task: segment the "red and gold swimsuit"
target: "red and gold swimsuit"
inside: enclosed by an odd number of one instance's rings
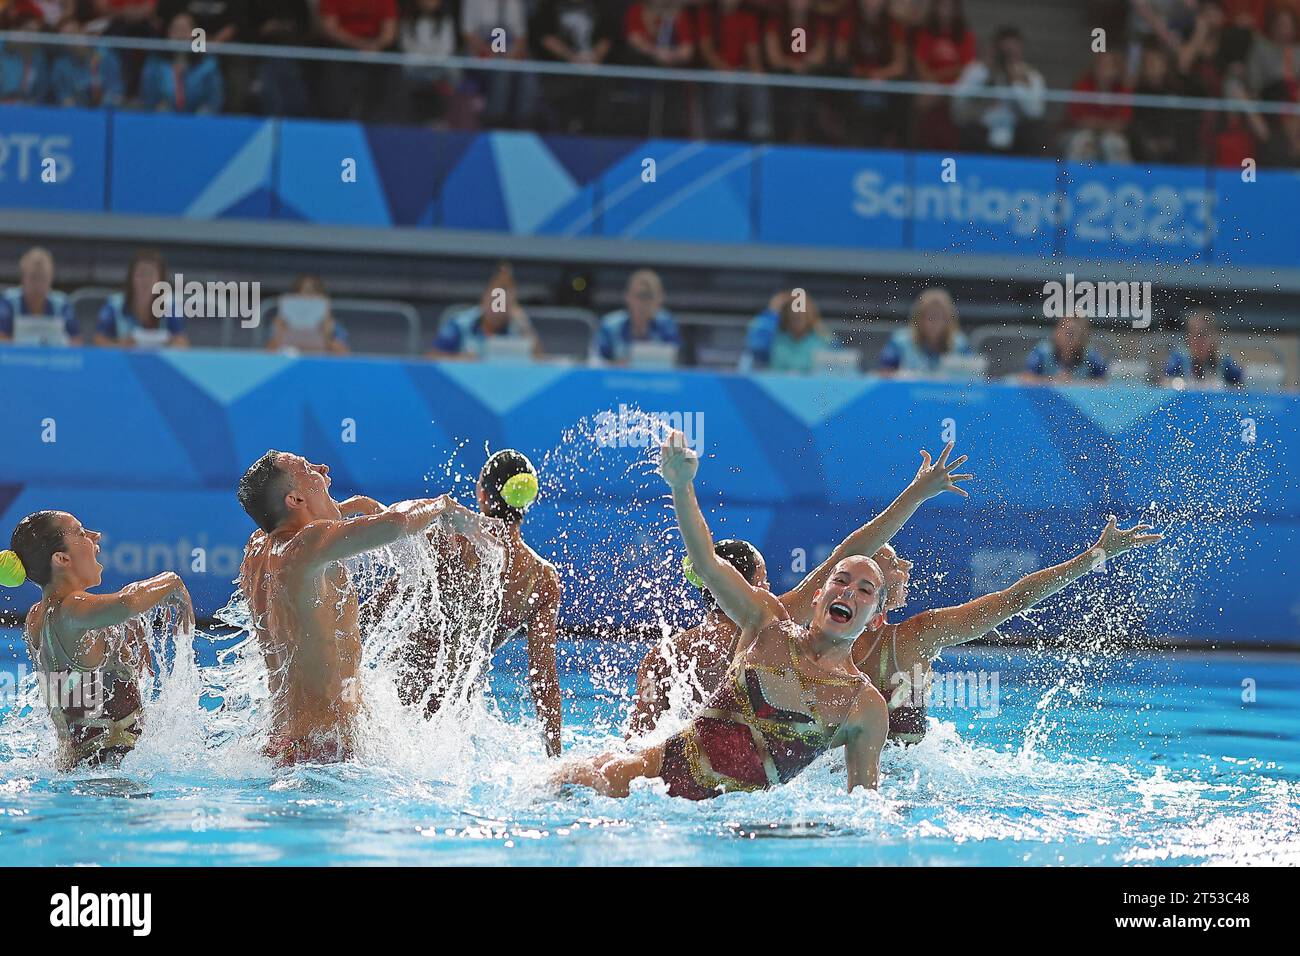
[[[867,684],[865,678],[811,678],[799,671],[797,650],[791,635],[789,647],[791,662],[788,667],[751,666],[735,672],[719,687],[689,726],[666,742],[660,773],[671,795],[696,800],[712,799],[724,792],[763,790],[793,779],[830,748],[839,726],[827,724],[820,715],[812,685],[858,686]],[[798,681],[805,710],[787,711],[769,704],[763,692],[763,673],[785,680],[792,676]]]

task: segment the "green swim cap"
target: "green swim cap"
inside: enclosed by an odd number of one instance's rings
[[[0,586],[9,587],[17,587],[24,583],[27,578],[25,569],[21,560],[15,552],[11,550],[0,551]]]
[[[512,508],[523,510],[535,500],[539,492],[539,486],[535,474],[524,472],[515,475],[505,481],[501,489],[501,498]]]
[[[705,589],[704,583],[695,571],[689,556],[683,557],[682,567],[683,573],[688,582],[698,588]]]

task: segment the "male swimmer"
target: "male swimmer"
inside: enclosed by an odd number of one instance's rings
[[[1096,544],[1061,564],[1032,573],[1006,589],[957,606],[921,612],[899,623],[886,622],[879,632],[860,637],[853,652],[854,662],[885,696],[889,707],[889,739],[907,743],[919,742],[926,732],[928,691],[932,662],[944,649],[983,637],[1012,617],[1050,597],[1109,560],[1127,551],[1162,541],[1162,534],[1148,534],[1152,527],[1143,523],[1122,530],[1112,515]],[[912,563],[901,559],[890,545],[884,545],[873,556],[884,572],[889,594],[885,611],[897,610],[905,604]]]
[[[493,454],[482,468],[475,490],[479,509],[486,516],[504,523],[505,562],[500,575],[500,607],[491,644],[492,652],[522,631],[527,639],[530,691],[543,728],[547,754],[556,757],[561,751],[561,699],[556,660],[557,621],[563,586],[556,568],[531,549],[521,535],[525,514],[538,492],[537,474],[530,460],[518,450],[506,449]],[[456,657],[434,631],[422,630],[414,633],[398,654],[398,692],[405,705],[420,705],[428,717],[438,712],[449,683],[455,680]],[[448,549],[430,538],[439,569],[440,595],[452,631],[451,642],[460,638],[456,632],[483,617],[479,551],[465,537],[454,537]],[[398,582],[392,581],[373,602],[378,609],[394,595]],[[443,671],[438,671],[439,657],[445,657]]]
[[[663,779],[670,795],[702,801],[728,791],[765,789],[791,780],[826,751],[843,746],[847,751],[847,790],[878,785],[880,751],[886,741],[888,716],[884,698],[852,664],[853,642],[883,624],[884,576],[871,558],[857,556],[838,561],[812,597],[810,625],[795,623],[785,605],[767,590],[748,583],[740,572],[715,554],[712,538],[695,496],[693,482],[700,462],[679,433],[673,433],[661,450],[660,472],[669,485],[681,532],[695,573],[739,629],[735,663],[724,681],[681,733],[630,756],[607,755],[567,765],[556,777],[558,783],[584,785],[610,796],[627,796],[631,782],[641,777]]]
[[[361,656],[357,595],[343,561],[421,533],[440,520],[449,530],[477,537],[484,534],[479,517],[447,497],[406,501],[387,507],[362,496],[340,504],[330,496],[329,468],[287,452],[267,451],[241,478],[237,492],[241,505],[260,528],[248,541],[240,573],[240,586],[249,603],[253,630],[267,667],[272,706],[269,754],[279,766],[304,761],[320,763],[348,760],[353,752],[355,721],[361,702],[359,671]]]
[[[720,685],[733,660],[739,628],[719,607],[707,587],[702,593],[709,609],[700,625],[663,640],[646,654],[638,670],[636,699],[627,737],[641,736],[651,731],[669,705],[669,695],[675,681],[674,675],[690,675],[697,700],[708,696]],[[952,473],[968,460],[966,455],[947,461],[954,445],[950,442],[935,463],[923,450],[921,466],[913,480],[884,512],[843,540],[830,556],[795,587],[778,598],[795,623],[809,624],[816,592],[832,569],[848,556],[870,555],[891,539],[927,500],[948,491],[968,496],[956,483],[970,479],[972,475]],[[715,554],[735,568],[754,587],[770,590],[764,559],[756,547],[746,541],[727,541],[716,544]]]
[[[23,629],[29,657],[38,669],[47,707],[59,738],[59,767],[115,765],[135,747],[145,723],[139,681],[144,668],[154,666],[143,628],[134,618],[161,605],[175,608],[177,632],[193,630],[194,618],[190,597],[181,579],[171,571],[129,585],[113,595],[88,593],[101,582],[103,568],[97,560],[100,533],[87,529],[73,515],[57,511],[42,511],[24,517],[13,532],[10,551],[0,553],[4,584],[18,586],[27,578],[42,588],[42,599],[28,611]]]

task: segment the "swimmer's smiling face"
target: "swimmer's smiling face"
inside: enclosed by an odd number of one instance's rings
[[[822,634],[837,640],[852,642],[865,631],[878,629],[884,622],[885,577],[879,566],[871,558],[856,556],[841,561],[832,572],[823,588],[817,592],[812,621],[813,627]]]
[[[60,519],[63,535],[64,550],[55,553],[51,560],[55,570],[62,573],[63,577],[82,590],[101,584],[103,567],[98,560],[100,533],[86,528],[71,514],[61,513]]]

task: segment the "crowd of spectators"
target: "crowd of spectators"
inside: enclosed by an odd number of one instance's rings
[[[1025,39],[1016,26],[990,24],[983,48],[960,0],[0,0],[0,29],[190,40],[198,29],[206,41],[332,47],[365,54],[379,51],[562,62],[598,69],[601,64],[919,81],[952,86],[952,96],[816,90],[787,86],[594,81],[585,76],[376,64],[358,60],[320,63],[283,57],[212,57],[196,51],[148,55],[96,45],[79,48],[0,41],[0,101],[92,106],[108,105],[183,112],[218,111],[428,123],[451,128],[533,128],[555,132],[629,133],[1024,153],[1059,150],[1070,158],[1152,162],[1205,161],[1234,166],[1246,155],[1292,164],[1300,162],[1300,119],[1264,116],[1251,108],[1256,101],[1296,101],[1300,59],[1295,0],[1091,0],[1097,22],[1110,23],[1107,44],[1074,87],[1079,91],[1227,98],[1241,104],[1239,111],[1202,113],[1131,105],[1074,103],[1058,125],[1048,121],[1043,74],[1027,59]]]
[[[131,259],[122,288],[103,301],[90,339],[82,333],[69,295],[55,289],[55,261],[49,250],[33,246],[19,260],[20,285],[0,291],[0,344],[83,345],[153,349],[190,347],[180,300],[161,290],[172,281],[162,254],[142,249]],[[799,374],[834,374],[859,368],[858,355],[826,327],[815,299],[802,289],[779,290],[749,324],[738,370]],[[503,357],[526,361],[546,358],[546,346],[520,300],[511,266],[502,262],[487,279],[478,304],[445,313],[425,357],[437,361],[474,361]],[[894,331],[872,365],[875,373],[885,377],[926,378],[966,378],[983,375],[951,294],[943,288],[929,288],[916,296],[908,323]],[[669,367],[677,363],[683,335],[667,304],[663,282],[655,271],[641,268],[629,275],[624,292],[624,308],[609,312],[595,325],[588,358],[592,365]],[[287,354],[349,355],[348,329],[334,316],[329,293],[319,275],[302,275],[271,305],[263,348]],[[1179,388],[1244,385],[1244,370],[1221,345],[1214,311],[1195,307],[1184,315],[1183,339],[1169,353],[1163,369],[1163,382]],[[1107,359],[1091,343],[1088,319],[1069,314],[1027,352],[1021,382],[1105,382],[1110,371]],[[853,358],[850,363],[836,361],[837,356]]]
[[[1297,103],[1300,92],[1300,7],[1292,0],[1117,0],[1109,5],[1132,15],[1129,43],[1095,55],[1088,71],[1075,83],[1075,91],[1162,96],[1213,97],[1232,101],[1239,109],[1204,113],[1117,104],[1071,104],[1064,155],[1079,160],[1103,159],[1109,162],[1177,163],[1191,159],[1224,167],[1239,167],[1247,158],[1279,167],[1300,165],[1300,117],[1260,113],[1258,103]]]

